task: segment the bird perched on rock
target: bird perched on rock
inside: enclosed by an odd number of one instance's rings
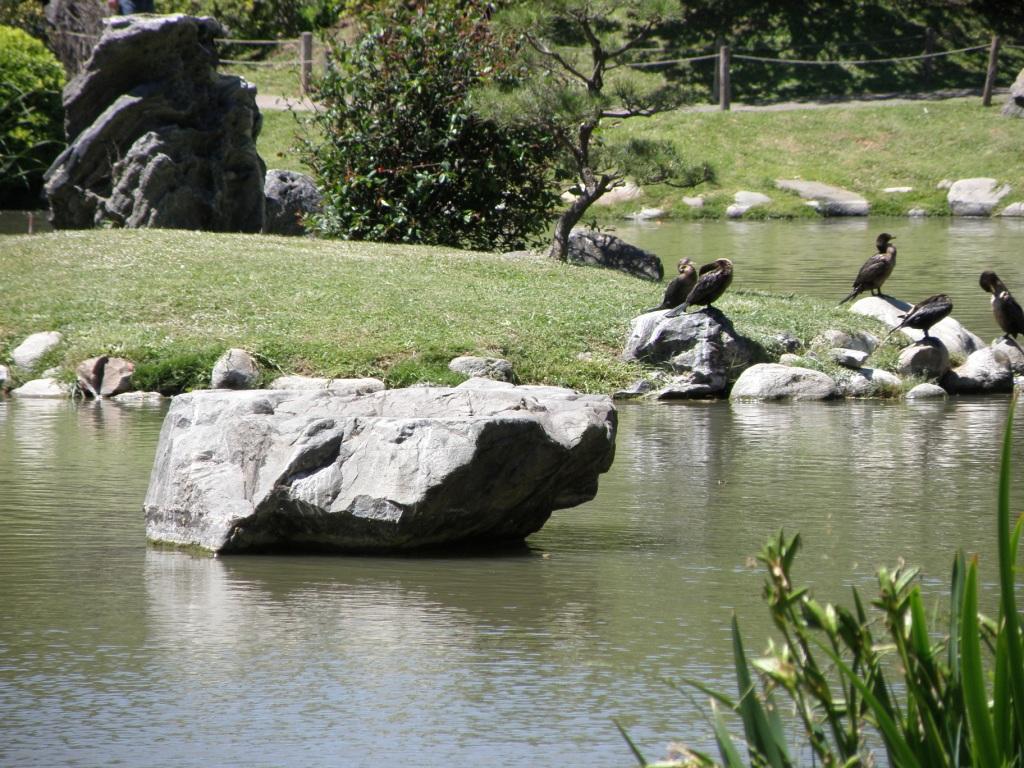
[[[666,289],[660,305],[643,311],[650,312],[676,308],[685,301],[697,280],[697,273],[694,263],[688,258],[682,258],[677,265],[677,276],[671,280]]]
[[[730,285],[733,277],[733,265],[729,259],[722,258],[701,266],[697,281],[682,304],[668,312],[664,317],[675,317],[683,314],[690,305],[700,305],[709,306],[720,297]]]
[[[882,232],[876,239],[876,253],[867,260],[860,268],[854,282],[852,291],[838,303],[840,305],[854,298],[866,290],[870,290],[872,295],[882,295],[881,287],[893,271],[897,253],[896,248],[891,242],[895,236]]]
[[[918,329],[924,332],[924,339],[929,339],[929,329],[941,320],[950,314],[953,308],[953,303],[947,294],[936,294],[925,299],[912,307],[902,315],[902,321],[887,334],[883,342],[893,333],[906,327]]]
[[[981,288],[992,294],[991,303],[994,318],[1004,333],[1005,338],[1015,337],[1020,333],[1024,333],[1024,311],[996,274],[991,271],[982,271],[978,282]]]

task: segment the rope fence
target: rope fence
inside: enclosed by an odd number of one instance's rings
[[[691,56],[642,62],[631,62],[626,66],[639,69],[685,65],[715,60],[713,95],[722,110],[730,109],[731,96],[730,79],[730,64],[732,60],[787,66],[837,67],[860,67],[911,62],[920,62],[928,68],[935,59],[989,50],[989,54],[983,91],[983,104],[989,107],[997,69],[997,58],[1000,50],[1024,50],[1024,42],[1014,41],[1002,42],[999,36],[994,36],[989,44],[977,45],[942,51],[928,51],[940,38],[930,29],[926,34],[900,38],[894,38],[890,41],[908,42],[924,39],[926,43],[926,52],[915,55],[867,59],[797,59],[766,56],[745,52],[751,49],[732,49],[727,45],[721,45],[717,52],[699,53]],[[277,69],[298,68],[302,96],[309,95],[313,61],[313,34],[305,31],[297,38],[269,40],[253,40],[218,38],[214,41],[220,45],[285,48],[291,46],[297,46],[297,57],[279,57],[272,61],[255,61],[240,59],[219,59],[225,65]],[[62,34],[97,41],[99,36],[63,30]],[[641,49],[642,53],[661,53],[665,51],[664,46]],[[810,46],[797,46],[793,50],[806,49]],[[846,47],[862,45],[854,42]]]

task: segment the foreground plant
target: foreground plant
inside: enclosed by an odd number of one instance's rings
[[[978,614],[978,564],[958,551],[953,564],[948,623],[944,637],[935,640],[916,579],[917,570],[902,566],[878,571],[879,595],[872,605],[881,612],[881,624],[869,616],[858,592],[853,590],[853,609],[816,602],[805,587],[795,587],[790,573],[801,537],[780,535],[768,543],[758,558],[768,568],[764,595],[782,642],[770,644],[766,657],[752,660],[745,652],[735,618],[731,627],[738,693],[737,699],[692,680],[686,682],[712,696],[713,726],[721,763],[706,754],[688,751],[683,766],[770,766],[780,768],[799,764],[786,741],[776,698],[788,698],[807,741],[796,753],[812,751],[816,764],[827,766],[875,765],[868,739],[881,738],[889,765],[904,768],[1024,766],[1024,649],[1015,594],[1014,568],[1024,517],[1011,528],[1009,508],[1010,461],[1014,399],[1009,410],[1002,449],[997,512],[1000,596],[998,620],[992,621]],[[728,729],[718,706],[737,712],[742,720],[747,758]],[[633,753],[644,762],[632,742]]]

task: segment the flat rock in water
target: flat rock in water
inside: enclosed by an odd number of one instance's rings
[[[839,394],[836,382],[828,375],[816,370],[770,363],[753,365],[742,373],[733,386],[730,395],[731,400],[749,399],[760,400],[822,400],[834,398]]]
[[[11,396],[31,398],[64,398],[70,395],[70,386],[50,377],[28,381],[23,385],[11,391]]]
[[[946,347],[950,355],[964,359],[973,352],[986,346],[982,339],[967,329],[950,315],[937,323],[929,330],[929,335],[938,338]],[[893,328],[901,322],[901,316],[913,305],[897,299],[872,296],[860,299],[850,307],[850,311],[862,315],[872,317]],[[903,328],[900,332],[913,341],[920,341],[924,336],[923,331],[911,328]]]
[[[1017,201],[1008,205],[1001,211],[999,215],[1004,217],[1017,218],[1024,217],[1024,202]]]
[[[598,476],[611,466],[617,417],[611,399],[548,387],[518,387],[487,380],[485,384],[464,388],[419,387],[352,396],[323,391],[199,391],[176,397],[165,419],[144,506],[149,540],[222,552],[286,549],[389,553],[429,548],[516,542],[540,529],[553,510],[581,504],[596,495]]]
[[[932,399],[945,399],[948,395],[945,389],[936,384],[926,382],[915,386],[905,396],[907,400]]]
[[[734,194],[734,202],[726,210],[726,216],[729,218],[740,218],[750,209],[771,204],[771,198],[762,193],[747,191],[739,191]]]
[[[778,179],[774,182],[778,188],[798,194],[801,198],[813,202],[820,213],[826,216],[863,216],[869,213],[870,206],[867,200],[857,194],[841,188],[818,182],[795,179]]]
[[[1010,193],[1011,188],[1008,184],[999,185],[996,179],[980,177],[958,180],[952,184],[947,194],[947,200],[951,213],[955,216],[986,217],[991,215],[995,207],[1004,196]]]

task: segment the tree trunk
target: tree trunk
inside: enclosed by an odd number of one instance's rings
[[[580,221],[591,204],[598,199],[605,190],[601,189],[595,192],[585,191],[577,197],[569,207],[558,219],[556,223],[551,247],[548,254],[550,258],[562,261],[567,261],[569,235],[574,226]]]

